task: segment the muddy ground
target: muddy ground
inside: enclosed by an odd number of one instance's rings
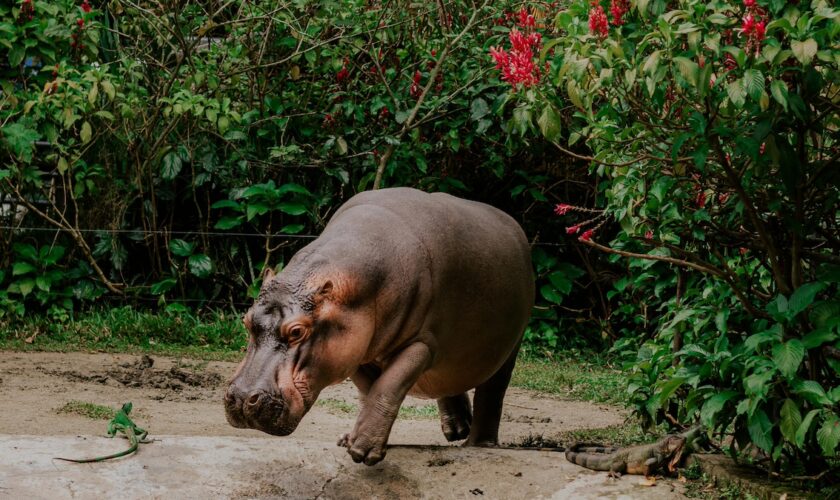
[[[411,408],[396,422],[390,440],[391,448],[385,461],[372,469],[354,463],[333,443],[353,426],[356,406],[356,389],[348,382],[326,389],[291,438],[277,438],[251,430],[235,429],[227,424],[221,402],[226,379],[233,373],[236,364],[116,354],[0,352],[0,497],[12,492],[41,496],[27,486],[29,474],[38,474],[42,482],[53,475],[56,492],[76,492],[82,497],[109,494],[106,470],[114,474],[114,484],[119,484],[119,474],[141,463],[146,480],[166,484],[164,476],[196,462],[179,465],[172,452],[190,456],[207,447],[232,451],[202,458],[206,463],[202,470],[216,480],[211,490],[207,481],[180,491],[184,497],[200,494],[212,497],[301,498],[416,498],[482,497],[487,498],[581,497],[680,498],[681,484],[662,480],[654,487],[639,487],[637,477],[611,482],[602,475],[567,464],[561,453],[517,450],[472,450],[453,448],[443,438],[432,401],[409,398],[404,405]],[[509,389],[500,436],[503,443],[522,443],[541,436],[548,438],[566,430],[604,427],[622,423],[626,412],[613,407],[566,400],[516,388]],[[49,446],[89,453],[109,446],[108,452],[125,444],[96,438],[104,433],[106,421],[59,411],[72,400],[117,408],[125,401],[133,402],[135,421],[155,436],[166,436],[161,442],[146,445],[138,456],[109,464],[96,464],[99,483],[86,483],[85,469],[51,462]],[[144,497],[170,496],[141,489]],[[24,460],[27,442],[31,443],[31,461]],[[275,473],[278,469],[298,471],[294,475]]]

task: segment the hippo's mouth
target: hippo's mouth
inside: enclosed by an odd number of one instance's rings
[[[233,426],[239,428],[249,428],[261,431],[272,435],[283,436],[291,434],[297,427],[301,419],[292,415],[287,404],[281,398],[267,394],[262,394],[253,401],[226,401],[225,407],[227,420]]]

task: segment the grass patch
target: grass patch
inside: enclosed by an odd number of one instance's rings
[[[438,409],[435,403],[418,407],[410,406],[404,406],[400,408],[399,413],[400,418],[412,420],[438,419]],[[333,413],[351,415],[356,415],[359,410],[358,404],[348,403],[344,401],[332,398],[324,398],[316,400],[315,405]]]
[[[571,351],[562,354],[554,359],[535,358],[528,356],[522,357],[518,360],[512,376],[511,385],[546,393],[559,395],[569,399],[621,405],[627,401],[625,389],[626,379],[622,371],[612,365],[600,355],[593,353]]]
[[[0,321],[0,349],[27,351],[48,351],[61,352],[85,350],[128,353],[146,353],[211,360],[239,360],[246,343],[247,336],[239,314],[217,311],[198,316],[191,314],[177,314],[136,310],[130,306],[77,313],[72,320],[62,323],[55,322],[41,316],[30,316],[18,321]]]
[[[115,410],[109,407],[92,403],[75,400],[72,400],[56,410],[56,413],[63,414],[73,414],[97,420],[108,420],[113,419],[116,414]]]

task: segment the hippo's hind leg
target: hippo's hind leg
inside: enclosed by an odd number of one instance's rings
[[[494,446],[498,444],[498,431],[502,413],[503,400],[509,383],[519,349],[518,344],[506,361],[491,378],[476,388],[473,403],[473,420],[468,439],[463,445],[467,446]]]
[[[464,439],[468,437],[472,420],[472,413],[469,396],[465,393],[459,395],[448,397],[444,397],[437,400],[440,416],[442,430],[448,442]]]

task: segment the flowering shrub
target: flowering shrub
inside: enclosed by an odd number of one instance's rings
[[[840,169],[840,120],[836,91],[840,78],[837,42],[838,11],[826,2],[782,2],[773,0],[648,2],[610,2],[610,23],[601,3],[576,2],[555,17],[561,36],[551,42],[556,49],[556,95],[547,94],[546,105],[555,106],[559,97],[572,112],[563,114],[569,139],[557,147],[588,160],[598,179],[605,217],[617,223],[617,228],[604,225],[605,219],[564,203],[554,210],[571,224],[566,231],[599,251],[633,259],[629,276],[617,283],[615,293],[625,300],[610,319],[650,331],[651,339],[637,345],[638,333],[615,348],[636,358],[629,388],[638,412],[650,420],[700,420],[719,433],[734,436],[733,454],[751,442],[766,453],[770,470],[795,472],[803,463],[812,474],[836,466],[840,427],[840,299],[838,291],[840,255]],[[583,141],[592,155],[569,150]]]

